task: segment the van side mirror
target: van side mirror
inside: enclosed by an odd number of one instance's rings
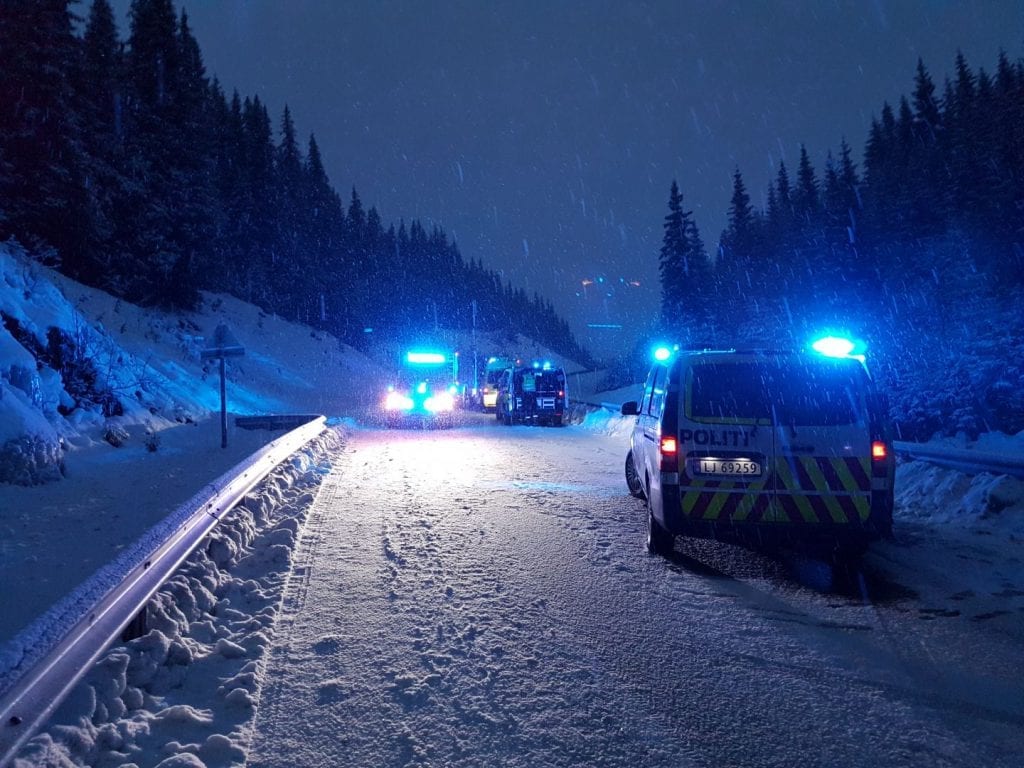
[[[628,416],[636,416],[639,412],[639,404],[635,401],[627,401],[621,405],[620,411],[621,415]]]

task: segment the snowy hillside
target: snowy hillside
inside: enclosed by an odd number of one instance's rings
[[[228,296],[206,294],[201,309],[184,317],[132,306],[99,291],[87,288],[35,263],[9,245],[0,245],[0,474],[0,482],[34,484],[60,478],[68,452],[86,448],[105,438],[117,443],[133,432],[149,435],[151,443],[170,426],[200,422],[219,409],[217,362],[202,361],[200,355],[218,325],[226,324],[246,349],[245,357],[228,359],[228,409],[232,413],[307,412],[342,414],[362,407],[373,394],[359,385],[375,367],[367,358],[329,336],[282,320]]]

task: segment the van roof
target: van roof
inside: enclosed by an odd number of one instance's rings
[[[816,360],[826,363],[831,362],[838,365],[845,364],[857,364],[871,379],[871,373],[863,356],[833,357],[809,350],[766,348],[737,348],[735,349],[701,349],[679,350],[668,361],[663,361],[662,365],[670,365],[673,359],[685,358],[692,360],[731,359],[748,361],[768,358],[798,360],[805,362]]]
[[[729,355],[738,356],[759,356],[784,357],[788,356],[817,358],[838,360],[847,359],[858,361],[862,361],[861,356],[834,357],[807,349],[749,347],[749,348],[711,349],[680,349],[675,352],[674,356],[725,356]]]

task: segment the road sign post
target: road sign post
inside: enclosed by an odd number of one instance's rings
[[[230,357],[236,357],[245,355],[244,348],[225,324],[221,324],[215,329],[212,346],[201,351],[201,359],[219,359],[221,418],[221,448],[227,448],[226,387],[226,373],[225,358]]]

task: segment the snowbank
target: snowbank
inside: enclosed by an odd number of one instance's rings
[[[332,430],[280,467],[211,533],[207,547],[197,550],[151,601],[147,610],[148,634],[111,649],[95,665],[51,719],[54,726],[27,742],[13,763],[13,768],[47,765],[148,765],[197,767],[243,765],[272,632],[297,539],[333,453],[340,449],[340,435]]]

